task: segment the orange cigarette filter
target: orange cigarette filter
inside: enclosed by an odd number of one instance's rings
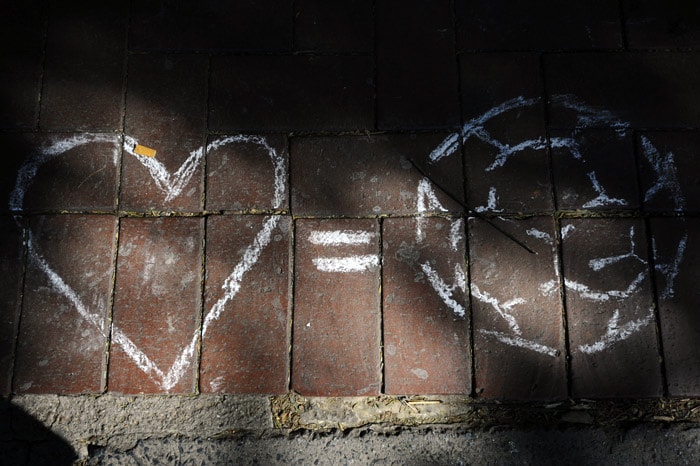
[[[139,144],[137,144],[134,149],[134,151],[136,154],[148,157],[155,157],[156,153],[156,150],[147,147]]]

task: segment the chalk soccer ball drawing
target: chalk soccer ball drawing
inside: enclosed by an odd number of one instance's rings
[[[226,310],[226,304],[233,299],[244,284],[245,274],[254,267],[262,252],[270,242],[273,230],[278,226],[280,215],[266,215],[261,228],[223,284],[223,295],[204,315],[201,332],[197,328],[167,371],[159,367],[116,325],[106,331],[103,315],[88,308],[78,294],[53,269],[43,256],[31,230],[26,233],[28,257],[46,276],[54,292],[66,298],[81,317],[122,349],[137,366],[165,391],[172,389],[193,362],[198,342]],[[149,173],[154,183],[163,194],[166,202],[178,197],[191,178],[203,157],[221,147],[232,144],[254,144],[268,153],[274,191],[271,210],[282,208],[285,199],[288,173],[285,158],[277,153],[262,136],[239,135],[220,138],[192,152],[175,173],[170,173],[158,159],[133,152],[138,141],[126,135],[121,141],[113,136],[84,134],[60,140],[28,158],[19,170],[15,187],[10,197],[10,210],[17,214],[23,213],[25,195],[43,164],[81,145],[102,142],[121,144],[124,151],[137,159]],[[574,111],[578,124],[569,137],[539,138],[523,141],[515,145],[505,144],[493,138],[483,126],[490,120],[504,114],[541,104],[540,99],[519,97],[505,102],[464,124],[460,131],[450,135],[430,153],[429,163],[436,164],[445,158],[460,156],[460,145],[473,137],[494,148],[496,153],[487,171],[497,173],[510,159],[527,150],[544,151],[547,147],[564,149],[575,159],[584,162],[577,137],[580,130],[590,127],[612,128],[621,137],[630,126],[608,111],[590,108],[572,96],[554,96],[550,104]],[[592,260],[589,265],[595,273],[621,261],[629,261],[640,272],[625,289],[596,290],[585,284],[564,279],[563,284],[567,293],[575,293],[591,303],[606,301],[622,301],[640,291],[643,281],[651,279],[648,262],[636,254],[635,231],[630,229],[630,248],[618,255]],[[469,292],[472,300],[478,300],[490,307],[497,316],[506,322],[510,332],[498,332],[487,329],[478,330],[485,336],[494,338],[502,343],[554,357],[560,355],[557,350],[524,337],[513,310],[517,306],[526,306],[527,302],[519,297],[502,303],[471,282]],[[643,195],[646,201],[663,192],[673,197],[675,211],[685,209],[685,201],[678,182],[672,154],[660,154],[648,139],[642,137],[642,152],[657,178],[657,182]],[[654,307],[623,323],[617,310],[611,316],[605,333],[595,340],[572,350],[590,354],[603,351],[624,340],[653,321]],[[427,261],[419,266],[431,287],[458,319],[464,318],[467,310],[453,296],[454,289],[459,288],[466,294],[466,274],[463,266],[456,266],[452,286]],[[417,186],[416,221],[416,240],[421,240],[424,212],[446,211],[438,201],[429,179],[423,178]],[[673,281],[683,258],[688,232],[682,232],[674,257],[666,262],[656,259],[656,271],[666,278],[667,288],[658,290],[661,296],[673,296]],[[587,174],[592,188],[599,195],[585,203],[584,208],[624,205],[625,200],[608,197],[594,170]],[[476,208],[475,212],[497,213],[497,192],[492,187],[485,206]],[[540,283],[539,290],[542,294],[558,292],[559,282]],[[462,217],[452,223],[452,235],[463,234],[465,229]]]

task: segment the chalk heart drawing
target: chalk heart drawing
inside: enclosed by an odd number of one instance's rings
[[[190,340],[167,370],[157,366],[121,329],[113,325],[111,331],[112,343],[120,346],[133,362],[157,384],[167,391],[176,385],[192,362],[198,341],[219,318],[225,310],[226,304],[236,296],[246,273],[256,264],[262,252],[271,240],[271,234],[278,224],[280,215],[272,215],[266,218],[261,229],[244,251],[241,259],[228,276],[222,286],[224,294],[205,314],[200,337],[199,330],[195,330]],[[273,210],[282,207],[285,198],[286,174],[285,159],[272,148],[264,138],[256,136],[236,135],[215,140],[203,147],[191,152],[189,156],[175,173],[170,173],[161,162],[153,158],[139,155],[133,151],[138,141],[125,135],[123,142],[124,151],[133,156],[147,169],[156,185],[163,193],[166,201],[177,197],[190,180],[203,156],[221,147],[234,143],[258,145],[268,153],[272,166],[274,192],[272,202]],[[23,212],[25,195],[41,166],[81,145],[99,142],[115,143],[115,135],[92,135],[86,134],[59,140],[28,159],[19,170],[16,185],[10,197],[10,209],[16,213]],[[54,290],[70,301],[80,316],[92,325],[107,339],[103,316],[88,307],[70,285],[56,272],[43,256],[31,230],[27,239],[28,256],[45,274]],[[115,165],[119,151],[115,148],[113,157]]]
[[[548,147],[566,148],[573,158],[585,163],[577,138],[579,131],[589,127],[608,127],[621,136],[628,130],[629,124],[616,118],[610,111],[591,108],[569,95],[553,96],[551,103],[575,111],[578,123],[569,137],[530,139],[514,145],[508,145],[492,137],[484,126],[488,121],[505,113],[540,104],[540,99],[519,97],[507,101],[465,123],[459,131],[448,136],[429,154],[429,163],[437,163],[444,158],[459,154],[459,146],[472,137],[496,148],[496,156],[485,172],[495,171],[526,150],[543,151]],[[280,216],[272,215],[265,218],[263,226],[248,246],[222,286],[224,294],[205,314],[201,332],[197,329],[167,371],[157,365],[119,328],[112,324],[111,333],[112,343],[119,345],[137,366],[166,392],[175,386],[192,363],[198,342],[225,311],[226,306],[240,291],[245,274],[252,269],[271,240],[271,233],[278,225]],[[261,136],[235,135],[218,139],[193,151],[177,171],[172,173],[157,159],[137,154],[134,149],[138,141],[128,136],[123,137],[122,145],[125,152],[136,158],[148,172],[167,202],[178,197],[191,178],[204,155],[229,144],[254,144],[267,151],[272,167],[273,209],[280,209],[285,199],[287,173],[285,161]],[[510,333],[479,329],[483,335],[494,338],[504,344],[554,357],[560,354],[557,350],[525,337],[513,312],[516,307],[527,305],[526,299],[515,296],[504,301],[490,295],[473,282],[468,290],[472,298],[487,304],[507,323]],[[76,147],[97,142],[115,142],[115,135],[83,135],[59,140],[28,159],[19,170],[15,187],[10,197],[10,211],[23,213],[25,195],[37,173],[44,164]],[[644,194],[647,201],[658,195],[670,196],[677,211],[684,210],[685,204],[672,153],[661,154],[647,138],[642,138],[642,153],[656,175],[657,182]],[[70,301],[80,316],[95,327],[106,339],[103,316],[89,308],[77,294],[43,257],[31,231],[27,239],[28,256],[44,273],[55,291]],[[466,310],[455,296],[457,290],[467,294],[465,266],[460,259],[452,263],[453,276],[451,280],[443,278],[427,260],[418,266],[442,301],[459,318],[466,317]],[[635,319],[621,324],[619,309],[613,312],[604,334],[594,342],[579,346],[577,350],[588,354],[603,351],[628,338],[653,321],[653,308]],[[582,283],[562,280],[566,290],[594,303],[623,300],[640,291],[642,282],[650,277],[643,270],[623,290],[595,290]],[[415,240],[420,243],[424,238],[423,226],[427,212],[448,211],[440,203],[429,179],[425,177],[417,183]],[[686,231],[678,243],[674,257],[668,258],[657,257],[654,244],[656,270],[666,278],[666,288],[658,291],[663,298],[673,296],[673,285],[684,256],[687,240]],[[592,259],[589,265],[593,271],[599,271],[622,260],[637,261],[642,268],[649,265],[636,254],[635,231],[629,231],[629,249],[616,256]],[[584,207],[618,206],[627,204],[624,199],[611,198],[599,181],[595,171],[589,171],[587,176],[597,196],[586,203]],[[451,222],[450,243],[454,252],[464,238],[465,226],[462,217]],[[489,190],[487,204],[476,208],[475,212],[498,212],[496,187]],[[371,257],[359,265],[354,261],[351,273],[379,264],[379,258]],[[540,284],[539,291],[544,294],[556,292],[560,285],[555,281]],[[547,242],[554,241],[547,233],[529,229],[526,234]],[[115,166],[120,152],[116,147],[112,155]],[[559,268],[555,254],[553,268],[558,278]],[[562,239],[572,231],[570,227],[560,232]],[[327,266],[322,262],[316,266],[322,269]]]

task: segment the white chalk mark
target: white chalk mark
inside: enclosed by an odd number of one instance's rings
[[[562,239],[563,239],[569,236],[572,232],[576,230],[576,227],[572,224],[568,224],[561,228],[561,235]]]
[[[458,251],[458,247],[460,243],[464,240],[464,224],[463,219],[459,218],[451,223],[450,232],[450,246],[453,251]]]
[[[544,138],[540,138],[527,140],[513,146],[508,145],[491,138],[481,140],[496,147],[499,151],[494,160],[485,170],[487,172],[503,166],[511,156],[515,155],[528,149],[537,150],[543,150],[546,146]],[[480,135],[483,133],[477,133]]]
[[[423,241],[424,237],[423,228],[424,222],[422,214],[429,210],[446,212],[447,210],[440,202],[432,187],[430,180],[424,177],[419,181],[417,189],[416,210],[419,215],[416,222],[416,241],[419,243]]]
[[[447,210],[440,202],[435,193],[428,178],[422,178],[419,182],[417,190],[417,200],[416,209],[419,214],[430,210],[446,212]]]
[[[558,137],[554,137],[550,139],[550,144],[551,148],[564,148],[569,149],[570,153],[575,159],[583,161],[583,155],[581,154],[580,147],[577,141],[573,138]]]
[[[619,290],[597,291],[592,290],[586,285],[567,279],[564,281],[566,288],[567,288],[578,293],[582,298],[600,302],[608,301],[612,299],[621,300],[629,298],[632,294],[636,292],[640,284],[645,280],[646,276],[645,272],[641,271],[637,276],[629,285],[626,290]]]
[[[352,273],[353,272],[363,272],[379,266],[379,257],[376,255],[355,255],[343,257],[332,257],[314,258],[312,261],[318,270],[324,272]]]
[[[238,144],[242,143],[255,144],[266,150],[274,167],[274,185],[273,208],[277,209],[281,208],[285,200],[286,186],[286,165],[285,158],[279,155],[273,147],[272,148],[264,137],[252,135],[233,135],[214,140],[207,145],[206,153],[210,153],[224,146],[235,143]]]
[[[674,207],[676,211],[681,211],[685,209],[686,203],[685,197],[682,192],[678,177],[673,153],[669,152],[663,157],[653,144],[644,135],[641,138],[643,152],[646,158],[651,165],[657,177],[655,184],[646,191],[644,201],[649,202],[654,196],[663,191],[667,191],[672,197],[674,201]]]
[[[279,221],[280,216],[274,216],[266,219],[262,229],[258,232],[253,242],[245,251],[241,260],[235,267],[233,271],[227,278],[222,286],[224,294],[212,307],[207,314],[202,325],[202,336],[203,338],[212,322],[216,321],[225,310],[225,305],[237,294],[241,287],[241,283],[245,274],[256,264],[264,248],[270,243],[272,230],[276,227]],[[195,330],[189,344],[180,354],[162,380],[162,386],[167,390],[175,386],[191,363],[200,338],[199,331]]]
[[[647,261],[636,254],[635,230],[633,225],[629,232],[630,242],[630,251],[624,254],[602,258],[598,258],[589,260],[589,267],[595,271],[599,271],[608,266],[619,262],[623,260],[632,258],[645,265],[647,265]]]
[[[58,140],[55,140],[49,145],[30,157],[23,163],[18,172],[14,189],[10,194],[9,205],[10,210],[14,212],[19,212],[23,210],[25,194],[32,182],[41,166],[53,159],[76,147],[91,143],[96,143],[105,142],[114,144],[112,161],[116,167],[118,159],[118,146],[119,140],[118,136],[111,134],[81,134]]]
[[[27,244],[29,257],[41,271],[45,274],[54,290],[68,299],[82,318],[96,328],[104,338],[108,338],[105,328],[105,318],[99,314],[91,313],[78,296],[76,292],[53,270],[39,252],[35,244],[31,230],[28,234]],[[162,379],[163,373],[142,351],[137,348],[135,344],[118,329],[113,329],[112,334],[112,338],[114,342],[120,344],[125,352],[137,365],[140,369],[150,376],[158,379]]]
[[[550,280],[548,281],[543,283],[539,285],[539,289],[541,294],[544,296],[549,296],[553,293],[558,290],[559,285],[557,281],[555,280]]]
[[[501,332],[482,329],[478,330],[482,334],[496,338],[500,342],[508,345],[533,351],[553,357],[557,357],[560,353],[557,349],[526,339],[520,336],[509,335]]]
[[[624,136],[630,127],[630,124],[617,118],[611,111],[592,107],[582,102],[576,97],[569,94],[563,95],[556,95],[552,97],[551,101],[553,105],[563,107],[575,111],[577,120],[576,130],[579,131],[583,129],[594,127],[602,127],[611,128],[615,130],[619,136]]]
[[[174,174],[170,173],[162,162],[156,158],[138,154],[134,151],[138,141],[131,137],[125,136],[124,141],[124,149],[138,160],[149,172],[157,187],[166,194],[164,201],[167,202],[179,196],[183,189],[189,182],[204,155],[204,151],[201,147],[191,152],[188,157]]]
[[[466,277],[464,271],[457,265],[455,265],[455,274],[454,283],[451,287],[447,285],[427,261],[420,265],[422,270],[428,279],[429,282],[438,295],[449,308],[459,317],[464,317],[466,312],[464,307],[454,299],[453,294],[457,287],[466,293]]]
[[[369,244],[376,233],[365,231],[336,230],[331,231],[312,231],[309,236],[309,240],[312,244],[328,246],[350,245]]]
[[[622,206],[627,205],[627,201],[623,199],[613,198],[609,197],[604,188],[600,184],[594,171],[592,171],[587,174],[591,182],[593,189],[598,193],[597,197],[582,205],[585,208],[592,208],[610,205],[620,205]]]
[[[484,129],[484,125],[491,119],[510,110],[531,106],[540,102],[540,98],[535,98],[527,99],[522,96],[504,102],[498,106],[494,107],[488,111],[464,124],[459,133],[455,133],[451,134],[445,139],[433,150],[429,157],[432,164],[445,157],[454,154],[459,148],[459,142],[464,142],[471,137],[474,136],[488,143],[493,145],[499,149],[499,153],[498,157],[503,157],[507,158],[512,154],[543,143],[540,139],[536,140],[526,141],[514,147],[499,142],[492,139]]]
[[[552,244],[553,240],[550,234],[548,233],[535,228],[531,228],[527,230],[526,229],[526,234],[533,237],[541,240],[544,241],[549,244]]]
[[[522,333],[520,328],[514,316],[507,312],[509,310],[514,306],[518,304],[524,304],[525,302],[522,298],[518,298],[508,301],[507,306],[502,304],[495,298],[494,298],[487,293],[480,290],[476,284],[472,282],[470,287],[472,296],[480,301],[490,305],[507,323],[512,332],[517,335],[521,335]]]
[[[489,190],[487,206],[479,206],[475,208],[475,211],[479,213],[487,212],[502,212],[504,209],[496,209],[497,203],[498,198],[496,192],[497,192],[496,187],[491,187]]]
[[[600,340],[592,344],[581,345],[577,348],[582,352],[588,354],[593,354],[604,350],[626,339],[646,326],[653,320],[654,312],[652,307],[646,316],[639,319],[628,322],[620,327],[619,320],[620,314],[618,309],[615,310],[607,325],[606,332]]]
[[[680,270],[680,266],[684,257],[688,239],[688,233],[686,231],[677,246],[675,256],[672,262],[663,264],[661,263],[656,244],[656,239],[652,237],[652,245],[655,262],[655,269],[664,275],[666,283],[664,290],[660,292],[659,297],[661,299],[669,299],[673,297],[675,293],[675,280]]]

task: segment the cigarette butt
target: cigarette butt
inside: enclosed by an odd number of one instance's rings
[[[155,157],[156,153],[156,150],[147,147],[139,144],[137,144],[134,149],[134,151],[136,154],[148,157]]]

